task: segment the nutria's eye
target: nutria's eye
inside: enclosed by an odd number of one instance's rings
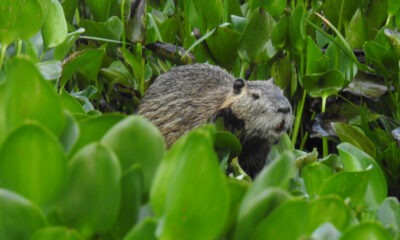
[[[259,94],[255,93],[252,93],[252,97],[255,101],[256,100],[260,98]]]
[[[243,79],[236,79],[234,83],[233,88],[235,94],[240,94],[241,90],[244,86],[245,84]]]

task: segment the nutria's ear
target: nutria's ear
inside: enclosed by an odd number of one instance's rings
[[[242,89],[245,85],[245,83],[243,79],[238,78],[238,79],[235,80],[233,87],[233,92],[236,94],[240,94]]]

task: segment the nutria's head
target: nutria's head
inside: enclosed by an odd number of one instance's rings
[[[231,92],[224,103],[222,108],[229,107],[237,118],[241,119],[244,123],[243,142],[250,138],[256,137],[268,140],[270,143],[274,143],[279,139],[281,135],[291,127],[293,120],[292,109],[288,100],[283,94],[282,90],[274,84],[272,80],[264,81],[245,81],[241,79],[236,79],[233,84]]]

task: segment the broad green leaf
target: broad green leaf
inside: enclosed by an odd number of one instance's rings
[[[176,142],[165,156],[159,168],[152,188],[151,203],[156,215],[162,215],[158,228],[159,238],[164,239],[214,239],[219,235],[226,223],[229,207],[229,193],[224,174],[219,168],[218,159],[213,149],[214,128],[208,125],[192,131]]]
[[[72,148],[77,141],[79,137],[80,131],[79,126],[77,120],[73,117],[71,113],[67,112],[65,112],[66,119],[66,123],[64,129],[60,135],[59,140],[63,147],[64,151],[68,154],[72,149]]]
[[[311,198],[315,198],[319,194],[321,187],[325,180],[333,174],[333,170],[325,165],[317,162],[316,163],[310,164],[304,167],[301,172],[307,191]]]
[[[271,35],[271,39],[273,44],[277,49],[281,49],[285,47],[288,44],[289,40],[289,26],[290,18],[285,16],[286,17],[281,17],[273,29]]]
[[[240,141],[231,133],[226,131],[218,131],[216,132],[215,141],[215,146],[218,148],[228,149],[229,151],[238,155],[241,152],[242,148]]]
[[[41,7],[39,3],[35,0],[0,0],[0,9],[1,13],[0,18],[0,43],[2,47],[6,47],[10,44],[17,39],[28,39],[33,36],[39,31],[42,24],[43,16]]]
[[[0,189],[0,234],[0,239],[28,239],[29,237],[34,231],[43,227],[47,224],[45,217],[38,207],[31,203],[30,201],[15,193],[6,189]]]
[[[320,226],[326,223],[332,223],[337,229],[344,230],[351,224],[352,219],[352,215],[349,209],[341,199],[334,197],[322,197],[324,198],[317,199],[309,203],[301,199],[291,199],[280,205],[269,215],[262,221],[256,227],[251,239],[279,239],[286,240],[300,239],[306,236],[310,236],[312,232]]]
[[[334,129],[336,133],[339,137],[342,142],[347,142],[357,147],[361,150],[368,154],[373,158],[377,157],[376,156],[376,151],[375,146],[371,140],[361,131],[363,130],[358,129],[355,127],[345,123],[344,123],[337,122],[333,124]]]
[[[392,235],[384,228],[379,224],[378,223],[370,222],[364,222],[366,223],[361,223],[345,231],[339,239],[342,240],[363,240],[367,239],[382,240],[392,240],[394,239]]]
[[[377,219],[381,222],[384,227],[394,232],[398,233],[400,228],[400,205],[398,199],[394,197],[389,197],[384,200],[384,201],[379,207],[376,213],[377,217]]]
[[[141,205],[142,201],[143,181],[143,176],[140,167],[133,167],[128,170],[121,178],[121,199],[118,216],[114,224],[113,228],[113,232],[117,233],[121,237],[125,235],[135,224],[138,219],[139,213],[139,209]]]
[[[228,69],[232,66],[237,57],[237,50],[241,36],[241,34],[235,31],[233,31],[227,28],[217,27],[215,32],[206,40],[207,44],[211,51],[213,56],[218,63]]]
[[[315,74],[319,74],[327,71],[329,66],[328,65],[328,60],[324,55],[321,50],[312,39],[309,35],[306,40],[306,74],[310,75]],[[304,80],[303,83],[304,85]]]
[[[123,173],[133,166],[138,166],[142,170],[144,181],[144,186],[143,193],[147,195],[154,177],[154,175],[161,159],[164,155],[165,147],[162,135],[156,127],[148,120],[140,116],[130,116],[115,124],[103,137],[101,142],[109,146],[115,152],[118,157]]]
[[[112,84],[119,83],[129,85],[133,84],[135,89],[136,88],[133,75],[132,74],[128,69],[126,65],[121,62],[123,61],[117,60],[119,61],[115,61],[107,68],[102,68],[101,71],[110,81]]]
[[[93,143],[86,146],[76,153],[70,161],[68,165],[68,180],[65,191],[60,203],[60,209],[63,219],[65,219],[69,226],[73,226],[86,238],[90,238],[96,233],[104,233],[111,227],[117,217],[120,200],[120,185],[121,171],[117,156],[107,147],[99,143]]]
[[[393,16],[397,14],[398,13],[399,13],[400,8],[400,4],[399,4],[400,2],[397,0],[388,0],[388,12],[389,16]]]
[[[272,239],[289,240],[298,239],[302,236],[311,232],[310,222],[311,220],[310,215],[309,206],[305,200],[297,199],[287,201],[280,205],[270,214],[256,226],[250,239],[254,240],[263,239]]]
[[[368,5],[368,7],[364,13],[365,15],[366,24],[367,28],[367,39],[370,40],[374,39],[379,30],[384,23],[388,16],[388,0],[371,0]]]
[[[68,34],[62,43],[57,45],[54,49],[54,54],[53,56],[54,60],[64,60],[65,58],[76,42],[77,39],[79,38],[80,34],[84,33],[85,30],[82,28],[80,28],[75,31]],[[66,2],[65,0],[64,3]]]
[[[370,179],[370,171],[366,171],[352,172],[341,172],[334,174],[325,180],[320,187],[319,195],[331,195],[333,194],[341,197],[344,199],[350,197],[354,204],[358,204],[362,201],[366,194],[368,183],[369,178]]]
[[[268,50],[268,46],[267,44],[271,37],[272,30],[275,24],[275,21],[270,14],[261,8],[254,10],[246,29],[243,33],[237,50],[240,58],[248,62],[254,63],[258,63],[262,61],[268,60],[272,56]]]
[[[221,0],[207,1],[209,0],[192,0],[194,6],[198,14],[198,22],[192,23],[193,26],[198,26],[202,32],[205,32],[220,25],[223,21],[223,12],[224,10],[223,5],[223,1]]]
[[[332,42],[328,45],[325,55],[329,58],[328,66],[329,64],[330,69],[336,69],[340,71],[344,76],[346,83],[346,84],[352,82],[356,75],[357,75],[358,69],[357,63],[342,50],[336,43]]]
[[[60,95],[60,98],[62,102],[64,109],[68,111],[73,114],[84,114],[85,112],[82,106],[76,98],[70,95],[67,91],[63,90],[62,91]]]
[[[400,33],[396,31],[393,31],[387,28],[385,28],[384,31],[385,35],[389,40],[391,44],[391,45],[395,52],[398,57],[400,57],[400,45],[399,47],[400,41]]]
[[[329,196],[327,197],[323,197],[310,202],[309,206],[310,218],[310,226],[312,230],[317,228],[324,223],[328,222],[333,224],[337,230],[343,231],[349,227],[352,223],[353,219],[352,213],[343,200],[337,197],[333,196]]]
[[[28,120],[36,121],[40,123],[56,135],[56,136],[60,134],[63,128],[65,120],[61,102],[57,94],[50,84],[44,80],[35,65],[25,58],[15,58],[9,62],[7,69],[6,75],[4,103],[5,113],[7,117],[6,122],[7,130],[11,130],[14,129],[22,123]]]
[[[326,17],[333,25],[338,27],[340,29],[342,29],[343,25],[348,23],[354,14],[354,13],[357,9],[359,1],[337,0],[325,0],[323,3],[323,10]],[[341,21],[341,25],[339,26],[339,18]]]
[[[313,97],[325,97],[336,94],[341,90],[344,85],[344,77],[342,73],[336,70],[331,70],[324,73],[313,74],[305,75],[302,80],[303,86],[308,93]]]
[[[47,228],[42,228],[32,234],[29,240],[56,240],[54,239],[61,240],[82,240],[84,239],[76,230],[65,227],[45,227]]]
[[[117,0],[87,0],[86,2],[91,11],[92,14],[95,20],[100,21],[105,21],[108,19],[111,7],[116,1]]]
[[[362,9],[357,9],[350,21],[348,25],[346,25],[345,31],[345,35],[346,39],[351,47],[357,49],[361,49],[364,42],[365,42],[366,38],[366,31],[365,14],[364,16],[361,10]]]
[[[85,34],[89,36],[97,37],[107,39],[120,40],[123,29],[123,24],[121,20],[117,17],[116,16],[112,16],[104,22],[97,22],[90,20],[82,19],[80,22],[80,26],[86,29]]]
[[[256,197],[251,199],[251,203],[248,199],[245,199],[248,204],[244,205],[244,200],[241,205],[237,219],[234,234],[234,239],[244,239],[249,236],[254,232],[255,226],[264,219],[279,206],[287,201],[290,197],[289,193],[279,188],[270,187],[258,193]]]
[[[42,33],[44,48],[47,49],[52,48],[62,43],[66,37],[68,32],[66,19],[65,18],[63,9],[61,3],[57,0],[49,0],[49,3],[42,28]]]
[[[348,143],[342,143],[337,146],[339,151],[339,155],[342,160],[344,167],[345,171],[364,171],[370,168],[370,177],[368,183],[367,192],[365,198],[366,203],[368,208],[374,208],[382,202],[386,198],[387,194],[387,188],[386,179],[380,167],[374,159],[367,154],[360,150],[356,147]]]
[[[231,239],[233,235],[233,231],[232,230],[236,223],[241,203],[246,193],[250,186],[250,183],[245,181],[230,177],[226,179],[228,180],[227,181],[229,192],[230,206],[228,218],[225,228],[225,230],[230,238]]]
[[[67,82],[71,78],[75,72],[80,72],[90,80],[97,82],[97,76],[100,70],[101,65],[103,58],[105,54],[105,49],[94,49],[86,48],[81,51],[74,52],[74,54],[68,58],[66,60],[63,66],[63,73],[61,81],[62,88]]]
[[[292,14],[290,18],[289,25],[289,31],[290,45],[292,49],[296,52],[302,52],[303,49],[305,44],[306,31],[305,26],[305,10],[303,6],[304,5],[299,4],[295,9]]]
[[[68,23],[72,23],[73,21],[73,19],[76,13],[76,9],[78,5],[78,0],[64,0],[62,3],[62,4],[64,11],[65,16]]]
[[[273,16],[279,16],[283,11],[286,6],[287,2],[288,1],[282,0],[271,0],[267,1],[261,0],[252,0],[251,2],[250,0],[251,9],[255,9],[256,8],[261,7],[267,11]]]
[[[21,126],[11,133],[5,141],[0,153],[0,186],[9,189],[18,193],[29,199],[41,207],[48,207],[55,199],[58,195],[65,180],[67,168],[67,162],[66,157],[61,145],[53,134],[36,123],[26,123]]]
[[[113,126],[118,122],[125,118],[120,114],[104,114],[97,117],[88,118],[80,121],[79,126],[80,131],[79,138],[71,151],[70,155],[72,155],[78,151],[83,147],[88,144],[95,141],[100,141],[106,132]]]
[[[136,225],[131,230],[123,239],[124,240],[157,240],[156,234],[157,224],[157,220],[153,218],[146,218]]]
[[[37,66],[40,71],[40,72],[44,78],[44,79],[49,80],[56,80],[60,78],[62,73],[62,62],[58,60],[53,60],[49,61],[43,62],[37,64]]]
[[[280,155],[278,155],[270,164],[266,166],[256,178],[253,184],[244,197],[239,210],[237,221],[237,223],[240,223],[235,230],[235,239],[241,239],[254,230],[254,225],[266,216],[277,206],[290,197],[282,188],[284,189],[288,187],[289,181],[295,174],[294,156],[289,151]],[[264,211],[259,211],[259,209],[264,209]]]

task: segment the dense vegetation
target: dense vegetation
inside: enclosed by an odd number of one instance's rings
[[[244,1],[234,0],[150,1],[116,0],[0,0],[0,239],[289,239],[400,239],[400,205],[397,199],[400,195],[400,31],[400,2],[393,0],[297,0]],[[273,77],[292,102],[296,120],[292,131],[281,139],[269,156],[271,162],[253,182],[238,169],[236,156],[241,147],[235,137],[213,125],[206,125],[187,134],[167,151],[160,132],[144,118],[133,115],[147,87],[156,77],[177,64],[188,64],[194,62],[207,62],[222,66],[237,76],[249,79],[266,79]],[[234,175],[225,176],[228,158],[233,158]]]

